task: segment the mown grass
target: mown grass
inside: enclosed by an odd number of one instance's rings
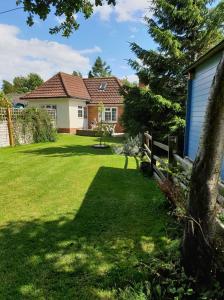
[[[154,255],[164,251],[172,242],[172,221],[167,212],[164,198],[154,181],[142,176],[137,169],[136,161],[130,157],[126,162],[124,157],[112,154],[111,150],[95,150],[90,146],[96,142],[95,138],[61,135],[56,143],[50,143],[22,146],[0,150],[0,299],[89,299],[118,299],[127,286],[147,280],[147,273],[139,266],[145,263]],[[109,143],[116,143],[120,140],[109,139]]]

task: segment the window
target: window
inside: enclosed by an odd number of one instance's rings
[[[107,84],[106,82],[102,82],[100,85],[99,90],[104,91],[106,90]]]
[[[117,108],[111,107],[113,108],[109,107],[111,108],[105,108],[104,113],[104,121],[107,122],[116,122],[117,120]]]
[[[45,109],[55,109],[56,111],[57,107],[58,106],[50,104],[47,104],[40,106]]]
[[[87,107],[82,108],[84,109],[84,119],[87,119],[88,115],[87,117]]]
[[[78,118],[83,118],[83,107],[82,106],[78,106]]]
[[[86,107],[80,106],[78,106],[78,118],[82,118],[87,119],[87,107],[85,106]]]

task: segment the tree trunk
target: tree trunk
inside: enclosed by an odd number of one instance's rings
[[[190,186],[188,215],[185,226],[182,249],[183,253],[183,262],[186,274],[203,281],[208,280],[213,271],[213,262],[214,254],[212,245],[214,234],[214,227],[216,211],[216,204],[218,193],[218,183],[220,175],[224,149],[224,54],[216,70],[216,73],[210,91],[204,125],[199,148],[193,167]]]

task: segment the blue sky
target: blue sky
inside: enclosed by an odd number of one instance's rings
[[[132,80],[135,79],[134,72],[127,64],[126,60],[134,56],[129,49],[129,42],[135,41],[143,47],[148,49],[155,48],[155,45],[147,33],[147,28],[143,21],[143,17],[148,10],[149,0],[119,0],[115,9],[107,6],[97,9],[92,17],[85,21],[82,16],[78,14],[77,19],[80,23],[80,27],[78,31],[74,32],[69,38],[65,38],[60,35],[50,35],[48,31],[50,27],[61,21],[52,14],[47,21],[43,22],[36,17],[34,26],[29,28],[26,24],[26,14],[21,10],[0,15],[0,34],[1,38],[0,49],[0,80],[5,79],[10,80],[17,75],[25,75],[30,72],[36,72],[46,79],[52,75],[59,71],[70,72],[75,69],[80,71],[85,75],[99,54],[112,67],[113,74],[121,78],[127,77]],[[16,7],[15,0],[0,1],[0,11],[2,11]]]

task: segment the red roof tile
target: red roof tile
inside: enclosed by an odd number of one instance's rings
[[[39,87],[33,91],[21,97],[21,99],[26,99],[33,100],[31,99],[50,98],[65,98],[69,97],[90,100],[90,103],[98,103],[102,102],[106,104],[118,104],[123,102],[123,98],[120,94],[120,90],[121,84],[116,77],[92,78],[83,79],[79,77],[64,73],[60,72],[48,80]],[[100,89],[100,84],[105,84],[105,89]]]
[[[120,89],[121,85],[117,78],[115,77],[105,77],[103,78],[91,78],[83,79],[90,95],[91,99],[90,103],[97,103],[102,102],[106,104],[116,104],[123,103],[123,98],[120,94]],[[105,82],[106,86],[105,90],[100,89],[100,85],[103,83],[104,84]]]
[[[33,91],[29,93],[22,97],[20,98],[22,99],[26,99],[49,98],[56,98],[73,97],[83,99],[90,100],[90,96],[87,90],[82,78],[68,74],[60,72],[59,72],[40,86]]]

